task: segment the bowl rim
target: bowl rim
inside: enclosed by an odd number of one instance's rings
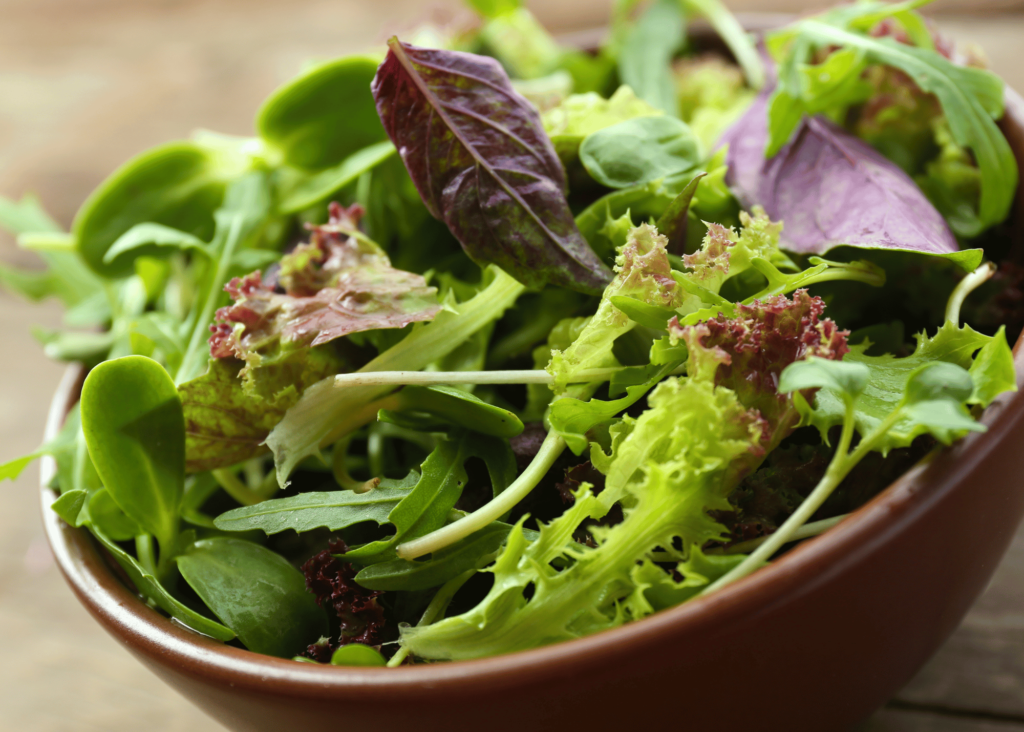
[[[989,432],[973,433],[936,455],[930,454],[849,517],[818,537],[802,542],[775,562],[711,595],[696,598],[638,621],[591,635],[529,650],[478,659],[390,668],[362,668],[304,664],[222,644],[189,628],[149,607],[122,582],[87,529],[68,526],[50,507],[58,494],[48,486],[56,472],[55,460],[45,455],[40,465],[42,518],[46,535],[59,569],[81,603],[114,638],[155,665],[183,670],[191,677],[246,690],[307,699],[336,699],[353,692],[366,702],[394,699],[396,691],[410,701],[432,697],[444,689],[457,687],[460,693],[520,686],[525,673],[533,684],[608,664],[614,665],[643,646],[657,647],[666,633],[713,631],[717,627],[814,591],[815,586],[853,563],[926,512],[965,479],[997,445],[1012,436],[1011,426],[1024,412],[1024,332],[1012,348],[1019,392],[1002,394],[981,416]],[[45,438],[55,436],[76,400],[86,371],[80,364],[69,365],[50,403]],[[1007,113],[1024,129],[1024,99],[1007,87]],[[765,28],[788,16],[758,13],[748,27]],[[1024,219],[1024,184],[1018,188],[1017,225]],[[583,31],[577,37],[597,38],[597,31]]]

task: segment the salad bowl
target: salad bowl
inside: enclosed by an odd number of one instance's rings
[[[542,648],[476,660],[386,668],[320,666],[252,653],[200,635],[146,605],[86,530],[67,526],[50,507],[57,495],[49,487],[56,465],[47,457],[42,470],[43,520],[57,563],[77,598],[105,629],[155,674],[226,727],[241,730],[274,730],[333,725],[356,729],[482,730],[647,728],[837,730],[857,723],[901,687],[953,631],[987,583],[1024,515],[1024,452],[1018,446],[1024,425],[1024,393],[999,396],[980,420],[988,427],[923,461],[834,528],[792,550],[766,568],[719,591],[612,630]],[[70,367],[52,402],[47,437],[55,435],[80,393],[85,374],[81,367]],[[1024,165],[1024,100],[1009,90],[1001,127],[1018,161]],[[1013,229],[1015,247],[1024,247],[1024,205],[1018,192]],[[1024,385],[1024,348],[1019,340],[1013,352],[1018,387]]]

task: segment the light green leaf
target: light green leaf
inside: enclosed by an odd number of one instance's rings
[[[630,119],[646,116],[663,114],[661,110],[657,109],[638,97],[629,86],[619,87],[610,98],[606,99],[596,92],[571,95],[558,106],[544,113],[542,119],[545,129],[552,141],[561,160],[567,166],[577,159],[580,144],[586,136],[605,128]]]
[[[383,655],[372,647],[357,643],[350,643],[340,647],[333,653],[330,663],[335,666],[362,667],[382,667],[386,665],[386,660]]]
[[[148,532],[156,536],[164,549],[171,547],[177,534],[178,511],[183,491],[185,459],[185,423],[178,394],[170,377],[158,363],[142,356],[128,356],[99,364],[88,375],[82,389],[81,405],[82,425],[92,462],[110,495],[125,512]]]
[[[871,369],[864,364],[851,361],[838,361],[809,356],[806,360],[793,362],[782,372],[778,386],[779,393],[787,393],[800,390],[820,388],[828,388],[834,393],[846,395],[849,399],[856,399],[864,390],[871,376]]]

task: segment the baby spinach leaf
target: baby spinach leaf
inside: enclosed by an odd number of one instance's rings
[[[92,526],[91,531],[126,573],[140,595],[150,600],[176,620],[195,631],[225,642],[233,639],[237,636],[233,630],[213,620],[206,617],[186,606],[171,595],[152,574],[147,571],[135,558],[123,550],[112,538],[107,536],[100,528]]]
[[[136,224],[151,222],[175,228],[207,241],[214,231],[213,213],[220,206],[227,182],[249,167],[248,158],[221,150],[214,151],[194,142],[172,142],[154,148],[125,163],[92,193],[77,213],[72,229],[77,241],[77,249],[87,264],[98,274],[109,277],[125,276],[133,271],[131,257],[123,256],[110,263],[105,260],[108,249]]]
[[[270,535],[291,529],[300,534],[320,527],[336,531],[358,523],[369,521],[384,524],[395,507],[408,495],[419,480],[419,474],[412,473],[402,480],[382,479],[377,487],[360,494],[350,490],[329,492],[307,492],[284,498],[273,499],[231,510],[217,517],[214,522],[217,528],[224,531],[244,531],[259,529]]]
[[[180,573],[218,618],[235,632],[242,643],[251,651],[289,658],[328,632],[327,618],[312,594],[306,591],[304,575],[279,554],[252,542],[228,537],[217,537],[196,542],[182,555],[176,559]]]
[[[93,526],[97,526],[115,541],[128,541],[144,532],[137,522],[128,516],[116,503],[108,490],[104,488],[93,493],[88,503],[87,512],[89,522]]]
[[[394,545],[434,531],[447,523],[449,513],[462,493],[469,478],[464,463],[472,457],[481,458],[486,465],[495,496],[504,489],[517,477],[515,458],[507,441],[466,431],[440,443],[421,465],[422,473],[415,487],[389,514],[388,521],[395,526],[396,533],[388,539],[373,542],[346,552],[346,558],[362,564],[368,564],[395,558]]]
[[[610,273],[578,232],[565,198],[566,176],[534,108],[512,88],[507,76],[496,60],[464,53],[416,48],[392,38],[389,53],[374,79],[373,90],[381,120],[397,148],[431,215],[445,222],[471,258],[479,262],[497,264],[529,287],[540,287],[548,282],[586,292],[599,292],[610,279]]]
[[[580,147],[580,157],[584,166],[593,179],[609,188],[626,188],[639,185],[693,168],[701,159],[700,143],[686,124],[677,118],[666,116],[647,116],[625,121],[592,133],[584,139]]]
[[[256,128],[261,138],[291,167],[307,170],[320,170],[341,164],[348,157],[368,146],[386,140],[369,89],[379,59],[367,56],[349,56],[314,66],[276,90],[262,105],[256,117]]]
[[[680,0],[656,0],[625,33],[618,57],[618,70],[621,81],[632,88],[640,98],[673,116],[679,116],[679,107],[671,65],[671,61],[684,42],[684,19]]]
[[[386,665],[386,660],[382,654],[370,646],[359,643],[349,643],[340,647],[332,654],[330,664],[337,666],[366,667],[382,667]]]
[[[429,559],[413,561],[398,559],[373,564],[360,570],[355,579],[361,585],[369,589],[385,591],[408,591],[423,590],[439,586],[468,570],[481,568],[494,558],[494,553],[500,549],[512,527],[506,523],[496,522],[435,553]]]
[[[873,249],[893,249],[946,257],[968,270],[979,253],[962,252],[944,219],[905,172],[864,142],[822,117],[804,119],[792,141],[776,156],[766,161],[763,154],[767,131],[763,102],[752,107],[744,117],[727,132],[722,142],[729,144],[727,177],[743,206],[763,205],[770,218],[785,221],[780,245],[794,252],[819,255],[841,245]]]
[[[80,489],[64,491],[51,505],[51,509],[61,517],[68,524],[75,527],[81,526],[83,522],[83,511],[87,506],[88,492]]]
[[[82,426],[92,461],[104,485],[118,506],[148,532],[156,536],[165,551],[173,545],[178,529],[178,509],[183,491],[185,460],[185,423],[177,390],[163,367],[153,360],[140,356],[128,356],[101,363],[90,372],[82,388],[81,405]]]

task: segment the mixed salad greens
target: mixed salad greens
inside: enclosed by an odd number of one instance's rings
[[[756,43],[717,0],[619,0],[607,40],[593,53],[561,47],[517,0],[470,0],[480,19],[474,27],[429,27],[378,52],[317,63],[270,96],[257,115],[255,138],[203,133],[150,150],[122,166],[87,199],[66,234],[31,197],[0,201],[0,222],[47,263],[44,271],[0,270],[2,285],[31,299],[58,297],[67,305],[66,331],[37,333],[49,356],[89,367],[80,397],[57,438],[0,468],[11,479],[39,454],[57,459],[55,511],[69,524],[88,528],[147,602],[200,633],[265,654],[344,665],[395,665],[509,653],[605,630],[711,592],[764,566],[783,546],[831,527],[920,459],[981,426],[979,412],[1017,382],[1009,344],[1024,324],[1019,282],[1006,222],[1018,183],[1017,163],[996,123],[1003,110],[1003,82],[942,40],[915,10],[924,1],[856,3],[800,20]],[[686,25],[702,16],[731,56],[694,46]]]

